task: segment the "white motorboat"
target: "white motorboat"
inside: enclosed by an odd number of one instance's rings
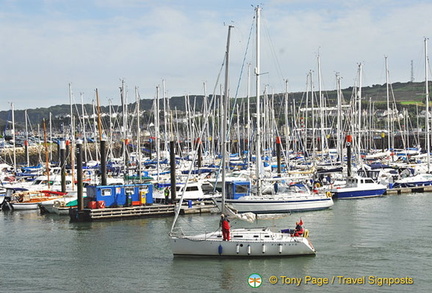
[[[335,198],[340,199],[349,199],[366,198],[382,196],[386,191],[386,186],[382,184],[377,183],[371,178],[366,177],[362,177],[356,176],[358,177],[348,177],[344,186],[338,187],[331,190]]]

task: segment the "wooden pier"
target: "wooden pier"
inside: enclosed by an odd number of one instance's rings
[[[397,188],[387,189],[387,192],[386,190],[385,195],[393,195],[409,193],[415,193],[432,192],[432,186],[418,186],[414,187],[409,187]]]
[[[133,206],[125,207],[104,208],[94,209],[83,209],[82,211],[78,211],[78,209],[70,209],[69,215],[72,222],[88,222],[96,220],[121,219],[127,218],[150,217],[166,216],[170,216],[174,215],[175,209],[175,204],[154,204],[152,205]]]
[[[176,204],[153,204],[151,205],[134,206],[124,207],[102,208],[92,209],[86,208],[79,212],[77,208],[69,210],[69,215],[72,222],[89,222],[97,220],[108,220],[121,219],[145,217],[174,216]],[[180,214],[191,214],[214,213],[220,212],[218,208],[212,201],[194,201],[191,205],[187,203],[182,205],[180,212]]]

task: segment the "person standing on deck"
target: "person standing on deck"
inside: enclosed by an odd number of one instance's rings
[[[229,241],[230,239],[230,226],[228,218],[223,214],[221,214],[221,218],[220,225],[222,229],[223,242],[224,241]]]

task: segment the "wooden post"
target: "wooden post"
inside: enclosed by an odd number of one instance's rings
[[[101,165],[101,185],[105,186],[106,184],[107,186],[106,168],[106,141],[102,139],[100,141]]]
[[[171,189],[171,202],[174,202],[176,198],[176,174],[175,170],[176,165],[175,158],[175,143],[174,141],[170,141],[170,169]]]
[[[78,212],[82,211],[84,209],[83,190],[83,179],[82,166],[83,168],[82,159],[82,142],[81,140],[77,140],[76,144],[76,148],[77,178],[77,186],[78,206]]]
[[[351,177],[351,149],[352,137],[351,135],[347,135],[346,138],[347,156],[347,176],[350,177]]]
[[[60,158],[61,176],[61,190],[62,192],[66,192],[66,188],[65,167],[66,163],[65,161],[66,155],[65,157],[66,151],[66,143],[65,141],[61,141],[59,142],[60,152]]]

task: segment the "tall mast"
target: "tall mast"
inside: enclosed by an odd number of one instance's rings
[[[428,39],[426,38],[424,39],[425,55],[425,86],[426,106],[426,143],[427,153],[426,151],[427,157],[427,166],[428,174],[430,171],[430,124],[429,103],[429,99],[428,78],[428,57],[427,52],[428,48],[427,47],[427,43]]]
[[[337,72],[336,76],[337,82],[337,129],[336,133],[338,159],[338,161],[343,162],[343,155],[342,134],[342,101],[341,82],[341,78]]]
[[[222,137],[221,135],[222,143],[222,202],[223,200],[222,207],[222,213],[225,213],[225,207],[226,187],[225,183],[226,175],[226,167],[227,145],[227,139],[229,136],[227,133],[227,126],[228,118],[227,120],[229,97],[228,98],[229,89],[228,91],[229,81],[229,58],[230,38],[231,30],[234,26],[230,25],[228,27],[228,32],[226,48],[225,63],[225,79],[224,98],[223,103],[221,124],[222,130]]]
[[[87,151],[87,144],[86,133],[86,129],[85,125],[86,123],[85,119],[84,102],[84,93],[81,92],[80,94],[81,98],[81,106],[82,124],[83,141],[84,155],[84,159],[87,163],[88,160]]]
[[[285,120],[285,133],[286,149],[286,153],[287,167],[289,167],[289,158],[290,140],[289,138],[290,134],[289,128],[288,113],[288,80],[285,80],[285,106],[284,110]]]
[[[155,106],[155,138],[156,158],[156,166],[157,178],[157,182],[159,182],[160,164],[159,162],[160,158],[159,147],[160,147],[159,134],[159,86],[156,87]]]
[[[53,137],[52,132],[52,114],[50,111],[49,116],[49,134],[51,141]],[[52,146],[50,143],[49,155],[50,163],[52,160]]]
[[[141,139],[140,120],[140,98],[139,94],[138,89],[136,86],[135,88],[136,105],[137,111],[137,144],[138,164],[138,169],[137,167],[138,173],[138,182],[142,183],[141,178],[141,169],[142,165],[141,158]],[[167,133],[165,133],[165,137],[167,137]]]
[[[166,92],[166,84],[164,78],[162,81],[162,88],[163,94],[162,92],[163,98],[163,109],[164,129],[164,150],[166,151],[169,149],[168,144],[169,139],[168,136],[168,124],[167,120],[168,116],[168,100]]]
[[[112,111],[112,101],[113,100],[109,99],[109,137],[109,157],[111,158],[113,157],[112,148],[112,140],[113,134]]]
[[[27,108],[25,111],[25,129],[26,145],[27,150],[26,153],[26,158],[27,166],[30,166],[29,157],[29,152],[28,148],[29,144],[28,127],[28,121]]]
[[[319,96],[320,116],[320,136],[321,146],[321,150],[322,154],[324,152],[325,144],[325,139],[326,139],[324,131],[324,104],[322,92],[321,68],[320,57],[319,53],[317,58],[318,64],[318,78]]]
[[[389,87],[389,83],[388,64],[388,60],[386,55],[385,57],[385,61],[386,79],[386,90],[387,110],[387,128],[388,132],[387,137],[387,147],[389,150],[392,146],[391,145],[391,140],[390,136],[392,135],[390,129],[391,131],[391,125],[390,127],[391,122],[390,122],[393,115],[390,115],[390,106]]]
[[[249,62],[248,66],[248,70],[247,89],[247,144],[245,144],[245,149],[249,150],[248,151],[247,156],[247,168],[250,168],[250,155],[251,147],[250,143],[251,135],[251,129],[250,110],[250,69],[251,65]]]
[[[360,163],[360,159],[361,141],[361,113],[362,109],[361,105],[362,93],[362,65],[360,62],[358,70],[359,78],[358,100],[358,119],[357,126],[358,132],[357,151],[357,155],[358,163]]]
[[[13,148],[13,165],[15,174],[17,173],[17,169],[16,152],[16,143],[15,126],[14,105],[15,104],[11,103],[12,126],[12,130]]]
[[[72,178],[72,182],[76,181],[75,180],[75,157],[74,153],[75,135],[74,121],[73,114],[72,99],[73,95],[72,92],[71,83],[69,83],[69,91],[70,109],[71,123],[70,127],[71,135],[71,140],[69,152],[70,158],[71,168]],[[72,188],[74,191],[74,184],[72,184]]]
[[[127,107],[125,95],[125,81],[121,79],[121,89],[120,87],[121,94],[122,114],[122,122],[123,150],[123,158],[125,169],[127,166],[127,157],[126,159],[127,151],[126,152],[127,144]]]
[[[261,177],[260,173],[261,165],[261,123],[260,119],[261,115],[260,102],[260,13],[261,9],[258,5],[255,10],[256,10],[256,65],[255,69],[256,81],[256,109],[257,117],[256,148],[256,166],[257,188],[257,195],[261,194],[261,185],[260,181]]]

